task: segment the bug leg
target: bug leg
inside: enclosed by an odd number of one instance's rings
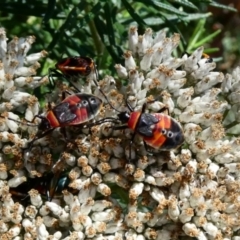
[[[55,85],[54,81],[54,77],[62,77],[62,74],[57,71],[57,70],[53,68],[49,68],[48,74],[49,78],[50,86],[51,84],[51,89],[54,89]]]
[[[71,95],[71,93],[66,90],[62,92],[62,97],[61,95],[62,101],[66,98],[66,94]]]
[[[146,143],[147,142],[143,141],[146,152],[151,153],[152,155],[153,152],[150,148]]]
[[[67,135],[65,127],[61,127],[60,130],[61,134],[63,135],[64,139],[66,142],[70,142],[70,140]]]
[[[42,120],[46,118],[40,115],[35,115],[32,120],[31,123],[35,123],[34,122],[36,118],[40,118]],[[49,104],[51,103],[47,103]],[[52,105],[50,105],[50,106],[51,106]],[[49,107],[49,106],[48,105],[48,107]]]
[[[165,106],[161,108],[161,109],[157,112],[160,113],[167,111],[167,115],[169,115],[169,108]]]
[[[66,146],[65,146],[66,148],[71,147],[69,148],[74,149],[68,144],[72,144],[77,150],[78,148],[78,146],[74,140],[69,138],[67,135],[66,129],[65,127],[61,127],[60,130],[60,131],[64,138],[65,143],[66,141]]]
[[[13,188],[10,188],[9,191],[13,197],[17,197],[20,198],[20,201],[27,201],[27,200],[30,196],[28,194],[22,193],[18,191]]]
[[[60,131],[63,136],[66,143],[72,142],[71,143],[75,144],[74,141],[73,141],[67,136],[66,129],[65,127],[61,127],[60,130]]]
[[[53,68],[49,68],[48,73],[48,75],[45,75],[43,78],[47,76],[48,76],[49,82],[49,88],[48,92],[45,93],[50,94],[51,94],[52,90],[54,90],[54,89],[56,85],[54,78],[56,78],[65,77],[55,69]]]
[[[132,159],[131,154],[131,152],[132,148],[131,150],[133,142],[133,141],[135,137],[136,133],[135,135],[135,132],[134,132],[131,138],[130,144],[129,147],[129,163],[130,163]]]
[[[146,109],[147,103],[144,103],[142,107],[142,108],[141,112],[144,113]]]
[[[30,141],[27,148],[23,148],[23,150],[31,149],[33,145],[34,142],[39,139],[42,138],[50,133],[54,130],[54,128],[50,128],[52,129],[49,129],[42,133],[43,132],[37,132],[37,133],[33,139],[33,140]]]
[[[65,91],[62,91],[62,97],[61,95],[62,101],[66,98],[66,94],[71,95],[73,94],[67,90],[63,90]]]
[[[103,124],[104,123],[110,122],[114,123],[119,124],[119,120],[115,118],[108,117],[103,119],[102,119],[98,121],[92,123],[86,124],[83,126],[83,129],[89,128],[94,126]]]
[[[132,159],[133,160],[131,156],[132,145],[136,134],[135,131],[132,135],[129,146],[129,161],[130,163]],[[128,128],[126,125],[122,125],[120,126],[114,126],[113,129],[116,130],[120,130]]]
[[[90,129],[94,126],[100,125],[106,122],[113,122],[113,121],[118,119],[106,118],[104,119],[102,119],[98,121],[92,123],[86,124],[81,128],[83,129],[87,129],[88,127],[89,133],[91,136],[92,134],[92,130]]]
[[[48,110],[51,110],[52,108],[52,106],[50,102],[48,102]]]
[[[76,86],[73,82],[72,80],[68,79],[68,81],[71,85],[76,91],[77,92],[81,92],[79,88],[77,87]]]
[[[76,92],[80,92],[80,91],[72,81],[72,80],[68,78],[68,77],[63,74],[59,72],[55,69],[54,68],[50,68],[48,72],[49,80],[51,87],[51,89],[54,89],[55,85],[54,81],[54,77],[58,77],[58,78],[60,77],[65,79],[76,91]]]
[[[45,136],[46,135],[52,131],[54,130],[52,129],[48,129],[47,131],[43,132],[39,129],[34,138],[28,143],[28,147],[24,148],[22,148],[23,152],[26,150],[31,149],[34,142],[38,139]],[[41,118],[39,119],[43,120],[46,118],[43,116],[39,115],[35,115],[31,122],[31,123],[35,123],[34,122],[36,118]]]

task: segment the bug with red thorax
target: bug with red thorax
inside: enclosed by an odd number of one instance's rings
[[[113,127],[114,130],[126,129],[127,128],[131,129],[133,132],[130,142],[130,152],[129,156],[131,161],[131,146],[136,135],[137,134],[142,137],[146,150],[149,147],[162,151],[170,151],[175,149],[182,145],[184,141],[183,129],[179,122],[167,114],[163,113],[169,108],[165,107],[161,108],[158,112],[154,113],[147,113],[145,112],[147,104],[153,103],[156,100],[143,104],[141,111],[136,111],[132,108],[128,102],[126,104],[129,111],[120,111],[115,108],[111,105],[114,110],[118,112],[117,118],[110,117],[100,120],[93,124],[100,124],[106,122],[114,122],[115,124]]]

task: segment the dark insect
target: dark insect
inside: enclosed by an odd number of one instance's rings
[[[56,174],[50,172],[41,177],[32,178],[28,178],[27,181],[19,185],[18,187],[14,188],[10,188],[10,194],[11,192],[13,198],[17,201],[26,202],[28,202],[29,198],[30,197],[28,192],[32,189],[36,190],[44,197],[49,201],[50,201],[54,198],[59,198],[57,197],[61,196],[63,190],[67,189],[69,191],[73,193],[75,192],[75,190],[68,187],[70,180],[67,174],[66,173]]]
[[[91,94],[81,93],[77,87],[73,83],[72,85],[78,93],[71,94],[65,98],[66,92],[63,92],[62,97],[62,102],[53,107],[48,103],[48,110],[45,115],[35,115],[31,123],[33,123],[37,117],[42,120],[38,127],[38,131],[33,140],[29,144],[29,148],[31,148],[34,141],[45,136],[51,132],[56,128],[60,127],[64,135],[65,133],[64,128],[67,126],[78,125],[86,123],[91,120],[98,115],[103,104],[102,100],[98,97]],[[98,77],[98,73],[94,63],[92,59],[88,57],[83,57],[77,56],[61,59],[56,65],[56,69],[51,69],[50,70],[50,75],[54,73],[59,74],[66,78],[87,76],[93,71],[96,77],[92,79],[94,83],[106,100],[109,105],[108,99],[99,86],[97,81]],[[37,126],[30,123],[27,125],[33,126]],[[11,120],[22,123],[13,119],[9,118]],[[57,69],[61,71],[61,73],[55,70]],[[64,137],[66,138],[66,134]]]
[[[78,92],[78,90],[73,82],[79,81],[79,79],[85,77],[89,76],[91,72],[95,71],[96,75],[97,73],[94,61],[90,58],[89,57],[75,56],[76,57],[72,57],[64,58],[60,60],[55,64],[55,68],[50,68],[49,71],[49,78],[52,88],[55,86],[54,81],[54,77],[58,77],[56,78],[62,77],[69,82],[71,86],[73,86]]]
[[[210,56],[205,53],[203,53],[202,56],[203,59],[206,59],[206,63],[210,63],[214,61],[213,60]]]

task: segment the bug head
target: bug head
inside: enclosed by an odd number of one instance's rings
[[[42,117],[41,120],[40,124],[38,126],[38,130],[43,131],[45,131],[51,128],[51,126],[48,119],[44,117]]]
[[[130,117],[130,113],[126,111],[122,112],[121,111],[118,115],[119,120],[123,123],[127,123],[128,122]]]

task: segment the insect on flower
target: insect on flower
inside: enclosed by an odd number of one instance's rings
[[[102,100],[98,97],[92,94],[80,93],[77,87],[73,85],[79,93],[72,94],[65,98],[66,91],[64,92],[62,97],[63,101],[54,107],[52,109],[50,103],[47,112],[45,116],[39,115],[34,116],[32,123],[36,118],[40,118],[42,120],[38,127],[39,130],[36,135],[34,139],[30,143],[30,147],[34,141],[45,136],[56,128],[58,127],[63,128],[67,126],[78,125],[82,124],[94,119],[99,113],[101,108],[102,108],[103,104]],[[99,90],[99,92],[103,95],[107,102],[107,103],[111,105],[107,97],[101,89],[96,80],[94,78],[93,81],[94,83]],[[96,75],[96,79],[98,79],[98,73],[93,62],[94,71]],[[66,132],[62,131],[63,135]],[[66,135],[63,136],[66,138]]]
[[[24,123],[30,126],[38,126],[38,131],[33,139],[29,143],[28,148],[31,148],[34,142],[38,139],[43,137],[47,135],[55,129],[59,127],[67,140],[66,135],[64,128],[67,126],[71,126],[84,124],[91,120],[93,120],[95,116],[97,116],[103,104],[102,100],[98,97],[91,94],[81,93],[77,87],[70,81],[70,82],[77,92],[78,93],[72,94],[68,92],[63,92],[62,97],[63,101],[53,107],[49,103],[47,112],[44,115],[36,114],[30,123]],[[110,105],[108,99],[99,86],[97,81],[98,77],[98,72],[95,65],[93,60],[88,57],[83,57],[77,56],[61,59],[56,65],[56,69],[50,69],[50,80],[52,76],[56,76],[52,74],[57,74],[66,78],[84,76],[88,76],[92,72],[96,75],[93,77],[93,81],[96,86]],[[35,125],[33,124],[36,118],[42,119],[39,125]],[[23,124],[25,124],[21,122],[14,119],[8,118],[10,120]],[[66,98],[66,93],[70,94]],[[57,68],[61,73],[56,70]]]
[[[96,69],[95,64],[93,60],[91,58],[82,56],[76,56],[72,57],[64,58],[60,60],[55,64],[55,68],[50,68],[49,71],[49,79],[52,86],[53,88],[54,86],[54,77],[62,77],[65,79],[77,90],[73,82],[77,81],[80,78],[89,76],[92,71],[96,72],[95,67]]]
[[[213,58],[207,54],[203,52],[201,57],[200,61],[205,60],[204,63],[212,63],[213,62]],[[186,54],[188,57],[192,54],[190,54],[186,52],[181,56],[184,56]]]
[[[45,136],[51,132],[55,129],[59,127],[63,129],[67,126],[79,125],[87,122],[93,119],[98,115],[103,104],[101,99],[91,94],[79,93],[69,95],[65,99],[65,92],[63,92],[63,101],[52,108],[50,104],[49,105],[47,113],[44,115],[35,115],[32,121],[33,123],[36,118],[41,118],[41,122],[38,126],[38,131],[33,140],[30,142],[29,147],[31,147],[34,141]],[[61,132],[65,135],[64,131]],[[64,137],[66,138],[66,134]]]
[[[29,194],[28,192],[32,189],[34,189],[38,191],[43,197],[47,198],[48,201],[50,201],[55,197],[59,197],[60,193],[61,194],[62,190],[66,189],[70,191],[71,192],[75,192],[75,190],[68,187],[70,180],[67,174],[62,172],[56,175],[52,172],[48,172],[50,173],[45,173],[42,177],[30,178],[27,179],[27,181],[19,185],[18,187],[14,188],[13,187],[9,190],[13,197],[14,198],[19,201],[24,201],[24,202],[29,198]]]
[[[42,115],[38,114],[34,116],[33,120],[30,122],[22,122],[17,120],[10,117],[6,117],[10,120],[17,122],[17,123],[34,127],[38,127],[38,130],[35,136],[29,143],[27,149],[31,149],[32,146],[35,141],[47,135],[57,128],[61,128],[63,134],[66,140],[67,139],[66,134],[64,128],[68,126],[74,126],[83,124],[88,122],[93,119],[98,115],[103,104],[102,100],[98,97],[91,94],[81,93],[71,94],[69,92],[63,92],[62,95],[63,100],[58,104],[52,108],[50,102],[48,105],[48,109],[46,113]],[[33,124],[36,118],[42,119],[39,124]],[[66,93],[71,95],[65,97]],[[4,116],[0,116],[2,118],[7,118]]]
[[[146,148],[147,150],[149,145],[152,148],[164,151],[169,151],[178,148],[184,141],[183,129],[180,124],[173,118],[168,115],[163,113],[165,110],[169,110],[165,107],[159,110],[159,112],[155,113],[145,113],[146,105],[152,102],[144,104],[141,111],[136,111],[132,108],[128,102],[127,103],[128,111],[119,112],[116,108],[115,110],[120,113],[118,115],[118,119],[112,118],[106,118],[98,121],[98,125],[104,122],[115,122],[120,121],[121,125],[117,125],[113,127],[116,130],[122,129],[129,128],[133,130],[133,134],[131,138],[130,147],[130,153],[129,155],[131,160],[131,146],[133,142],[134,138],[136,134],[140,135],[143,139]]]
[[[204,53],[202,53],[202,59],[206,59],[206,62],[204,63],[209,63],[213,62],[213,60],[208,54]]]

